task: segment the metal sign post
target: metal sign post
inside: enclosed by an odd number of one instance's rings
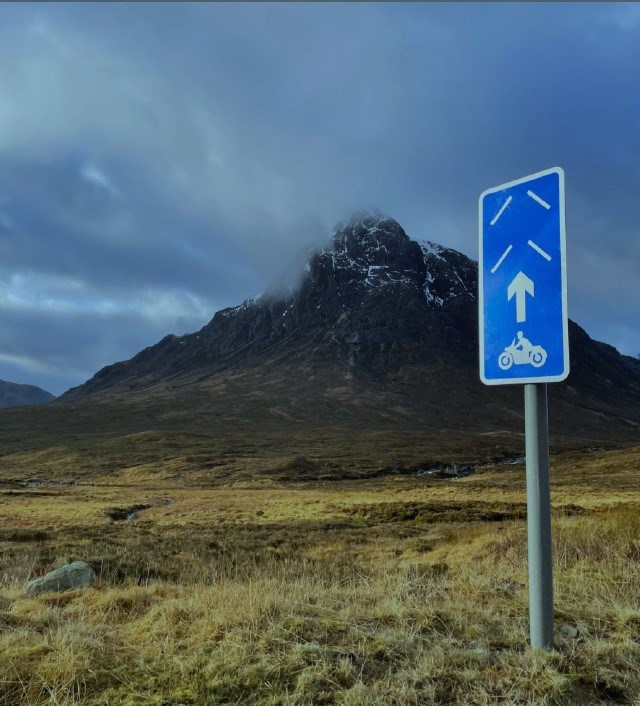
[[[530,628],[531,648],[547,649],[553,646],[553,597],[547,402],[547,383],[563,381],[569,373],[565,229],[564,174],[561,168],[552,168],[485,191],[480,197],[479,221],[480,243],[479,274],[479,340],[481,381],[488,385],[523,384],[525,392],[525,412]]]
[[[530,626],[531,647],[535,649],[547,649],[553,646],[553,594],[549,467],[547,397],[547,384],[525,384],[526,479],[527,489],[527,516],[529,584]]]

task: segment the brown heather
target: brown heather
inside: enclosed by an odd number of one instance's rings
[[[564,453],[552,457],[552,481],[556,623],[555,650],[536,654],[527,649],[528,624],[524,466],[486,466],[472,476],[450,482],[400,474],[365,480],[288,483],[279,478],[258,488],[240,483],[197,489],[191,479],[180,483],[168,473],[137,470],[94,477],[90,484],[26,487],[6,478],[0,481],[0,705],[9,706],[52,704],[159,706],[231,704],[298,705],[539,704],[640,704],[640,447],[633,449],[587,453]],[[89,561],[101,574],[95,589],[24,598],[24,580],[76,558]],[[137,508],[133,521],[116,520]]]

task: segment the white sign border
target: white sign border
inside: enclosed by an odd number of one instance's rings
[[[567,277],[566,266],[566,221],[565,198],[565,173],[561,167],[553,167],[486,190],[479,196],[479,251],[478,274],[478,315],[479,337],[479,360],[480,380],[487,385],[500,385],[542,383],[560,382],[565,380],[570,372],[569,340],[568,331]],[[489,379],[485,377],[484,304],[483,245],[483,199],[488,195],[554,173],[559,176],[559,202],[562,310],[564,366],[562,373],[554,376]]]

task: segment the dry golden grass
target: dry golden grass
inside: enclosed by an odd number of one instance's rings
[[[554,456],[552,476],[556,625],[555,650],[540,655],[527,650],[528,617],[524,466],[487,466],[471,477],[450,482],[399,475],[364,481],[200,488],[178,483],[164,468],[132,468],[93,480],[94,485],[27,487],[6,481],[0,488],[0,704],[11,706],[50,704],[122,705],[297,704],[389,705],[456,704],[640,704],[640,448],[619,451]],[[89,560],[101,574],[96,588],[26,599],[22,588],[27,578],[74,559]],[[137,506],[145,506],[131,522],[112,520]]]

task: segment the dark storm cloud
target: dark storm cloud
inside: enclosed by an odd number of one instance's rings
[[[39,378],[57,392],[110,360],[127,357],[167,333],[197,329],[218,309],[259,291],[276,279],[287,281],[311,245],[326,239],[332,224],[354,210],[372,205],[396,217],[412,237],[427,237],[477,256],[476,202],[483,189],[556,164],[565,167],[567,178],[570,314],[590,332],[630,353],[640,352],[634,302],[640,299],[640,254],[637,156],[640,151],[640,95],[635,71],[640,61],[640,13],[637,5],[599,4],[108,4],[2,5],[0,13],[0,266],[4,290],[0,305],[14,328],[2,328],[0,378],[24,370],[21,381],[33,380],[34,361],[51,361]],[[42,343],[62,329],[61,342]],[[132,338],[122,333],[123,325],[137,330]]]
[[[216,223],[193,214],[176,213],[155,190],[145,187],[145,180],[135,173],[135,165],[111,162],[106,170],[118,185],[117,190],[90,160],[76,155],[44,163],[22,162],[1,164],[0,173],[5,184],[6,210],[11,213],[12,225],[0,242],[0,263],[9,270],[24,267],[44,273],[48,272],[80,278],[108,292],[110,287],[169,286],[188,287],[200,296],[240,296],[249,284],[251,274],[242,263],[241,253],[231,239],[216,234]]]

